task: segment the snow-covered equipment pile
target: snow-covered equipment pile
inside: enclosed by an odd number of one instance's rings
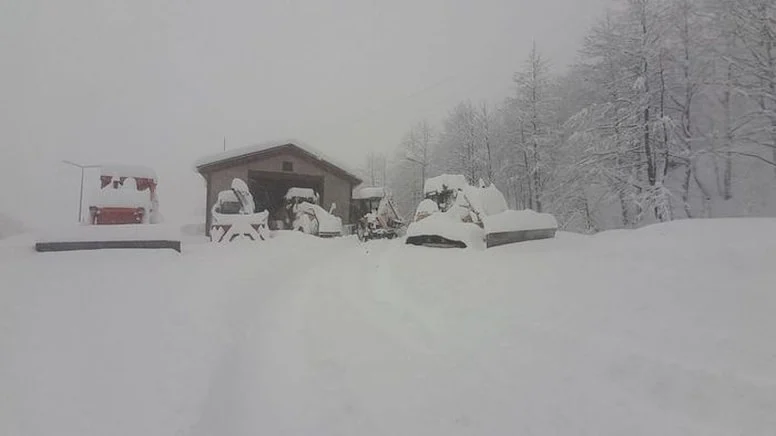
[[[57,251],[135,248],[146,249],[171,249],[181,252],[180,229],[160,224],[163,220],[159,210],[159,203],[156,191],[158,179],[153,169],[144,166],[124,165],[100,165],[99,190],[88,202],[88,219],[74,226],[49,231],[36,241],[35,248],[38,252]]]
[[[353,192],[353,217],[357,221],[356,228],[358,237],[362,241],[374,239],[392,239],[398,237],[404,225],[404,221],[398,211],[388,192],[383,187],[365,187]]]
[[[255,202],[246,183],[238,177],[232,180],[231,189],[219,192],[217,199],[211,210],[212,223],[210,232],[211,241],[221,243],[243,240],[257,241],[269,239],[268,223],[269,211],[255,212]]]
[[[319,199],[318,194],[314,190],[310,188],[306,188],[292,187],[288,191],[284,197],[287,200],[299,199],[308,201],[312,203],[317,203]]]
[[[327,211],[318,204],[320,197],[313,189],[306,188],[291,187],[284,197],[286,202],[285,206],[288,214],[291,219],[292,230],[300,231],[309,234],[321,237],[330,237],[341,236],[343,232],[343,228],[342,219],[332,213],[336,208],[336,204],[333,203],[330,211]]]
[[[100,169],[100,189],[89,204],[89,222],[94,225],[137,224],[159,224],[162,220],[159,211],[156,189],[158,181],[156,174],[152,169],[142,166],[118,165],[102,165]]]
[[[557,223],[553,216],[529,211],[519,211],[509,210],[505,197],[493,184],[487,185],[480,179],[479,187],[469,185],[464,176],[444,174],[427,180],[424,186],[425,199],[420,203],[415,214],[414,221],[407,230],[407,244],[439,247],[490,247],[536,239],[553,238],[557,229]]]

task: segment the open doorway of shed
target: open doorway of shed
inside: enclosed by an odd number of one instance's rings
[[[265,171],[249,171],[248,184],[256,205],[256,211],[270,210],[269,225],[272,230],[286,229],[291,228],[291,222],[284,205],[284,197],[290,188],[295,187],[313,189],[319,196],[319,204],[323,204],[324,192],[323,176],[315,176]]]

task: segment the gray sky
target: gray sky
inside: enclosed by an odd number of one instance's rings
[[[33,0],[0,0],[0,210],[36,226],[76,219],[79,171],[57,163],[63,158],[92,164],[106,161],[147,164],[159,172],[162,213],[175,220],[194,215],[204,200],[201,180],[190,167],[200,155],[221,151],[224,135],[230,148],[282,137],[295,137],[353,166],[360,164],[368,150],[390,150],[413,123],[425,118],[436,124],[459,99],[498,101],[511,91],[511,77],[527,54],[533,39],[557,68],[571,61],[585,31],[607,5],[607,0],[487,0],[471,1],[411,0],[210,1],[198,0],[70,0],[65,2]]]

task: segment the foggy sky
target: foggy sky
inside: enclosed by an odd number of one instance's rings
[[[69,0],[65,2],[32,0],[0,0],[0,212],[25,220],[32,227],[76,219],[79,171],[59,163],[63,158],[83,163],[122,162],[152,165],[160,176],[161,212],[170,220],[188,219],[204,206],[203,181],[192,171],[192,162],[201,155],[221,151],[225,136],[228,149],[277,138],[296,137],[353,166],[359,165],[369,150],[390,150],[413,123],[425,118],[436,124],[457,101],[464,99],[498,101],[511,91],[511,78],[527,54],[534,39],[557,70],[572,61],[585,31],[606,6],[606,0],[493,0],[467,1],[415,0],[370,1],[362,0],[258,1],[150,0]]]

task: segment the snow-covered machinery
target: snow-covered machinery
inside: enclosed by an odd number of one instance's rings
[[[490,247],[529,240],[551,238],[556,234],[557,223],[553,215],[537,213],[529,210],[518,211],[509,210],[504,196],[493,184],[487,185],[481,180],[478,187],[470,186],[464,176],[446,174],[426,180],[424,187],[425,199],[419,204],[412,223],[407,227],[407,244],[440,247]]]
[[[231,189],[219,192],[217,199],[211,210],[212,223],[210,231],[211,241],[220,243],[238,240],[247,240],[254,241],[265,240],[269,238],[268,220],[269,212],[265,210],[260,212],[255,212],[255,202],[246,183],[238,177],[232,180]]]
[[[332,203],[330,211],[327,211],[318,205],[319,195],[311,189],[305,188],[293,187],[289,189],[284,197],[286,211],[291,224],[291,229],[314,235],[321,237],[333,237],[342,235],[342,219],[332,214],[336,208],[336,204]]]
[[[157,176],[152,169],[140,166],[114,165],[102,165],[100,169],[100,190],[91,200],[89,206],[89,224],[97,225],[116,224],[155,224],[161,222],[161,218],[156,190],[157,186]]]
[[[404,221],[398,213],[395,205],[390,196],[383,187],[365,187],[354,192],[352,200],[353,212],[353,218],[356,222],[356,230],[359,240],[364,241],[375,239],[392,239],[398,237],[404,225]]]
[[[37,239],[35,249],[39,252],[106,249],[171,249],[181,252],[180,230],[172,226],[163,225],[157,192],[158,179],[151,167],[117,164],[99,166],[99,189],[87,198],[88,216],[80,219],[77,226],[66,226],[48,230]]]

